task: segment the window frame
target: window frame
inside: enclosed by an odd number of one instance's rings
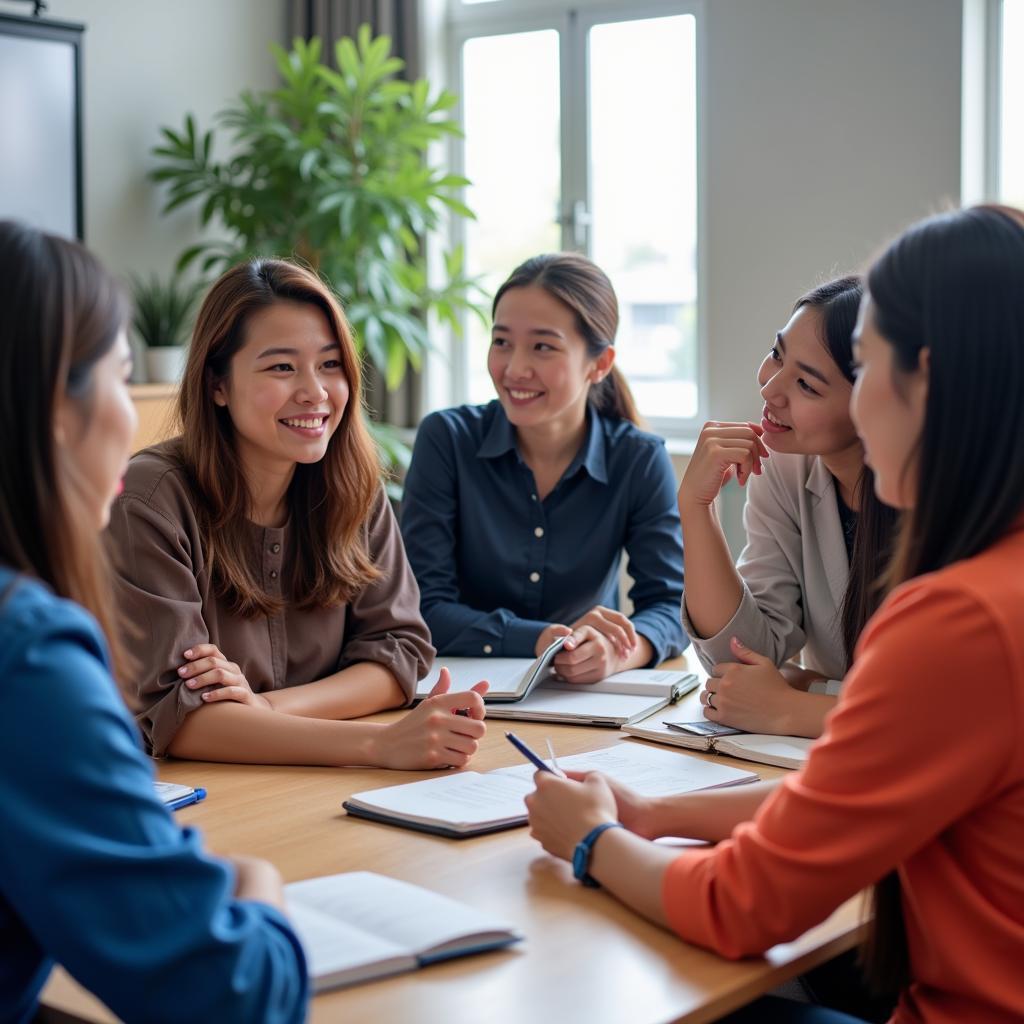
[[[476,4],[448,0],[445,27],[445,64],[448,86],[460,97],[452,115],[462,124],[463,45],[472,38],[551,29],[559,32],[561,149],[561,190],[559,216],[563,249],[576,249],[569,236],[573,205],[580,200],[592,209],[589,178],[588,33],[595,25],[690,14],[695,20],[696,157],[697,395],[697,409],[693,417],[660,418],[643,416],[649,429],[673,441],[694,439],[706,418],[708,394],[707,285],[706,183],[708,176],[706,149],[706,0],[537,0],[497,0]],[[450,392],[457,403],[468,400],[468,351],[464,337],[453,339],[450,364]],[[464,175],[465,166],[461,138],[449,140],[447,158],[454,174]],[[455,219],[449,231],[452,246],[464,245],[466,238],[464,222]],[[584,251],[590,250],[589,228]]]

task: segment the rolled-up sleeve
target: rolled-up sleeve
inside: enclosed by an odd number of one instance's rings
[[[652,442],[635,478],[632,506],[625,546],[628,558],[628,571],[633,580],[629,595],[634,610],[631,619],[638,631],[648,639],[653,649],[652,665],[680,654],[688,643],[677,614],[683,591],[683,548],[674,474],[669,456],[662,443]]]
[[[803,598],[800,582],[804,571],[792,561],[802,552],[800,525],[781,491],[782,482],[767,474],[750,477],[743,518],[747,540],[736,566],[743,585],[741,600],[730,621],[714,637],[700,637],[688,615],[684,599],[682,607],[682,623],[702,664],[709,671],[718,663],[736,660],[730,648],[730,637],[738,636],[747,647],[769,657],[779,666],[802,650],[805,644]]]
[[[420,595],[417,583],[409,564],[395,518],[385,494],[381,488],[368,525],[368,545],[372,561],[382,575],[362,589],[349,603],[344,643],[338,668],[343,669],[359,662],[374,662],[383,665],[397,678],[409,702],[414,698],[417,681],[427,674],[435,653],[430,641],[430,633],[420,613]]]
[[[4,843],[0,844],[0,890],[6,903],[40,947],[125,1020],[289,1023],[304,1020],[308,995],[307,968],[299,941],[283,915],[265,904],[231,898],[234,882],[231,867],[204,854],[197,833],[179,829],[153,793],[152,767],[139,748],[137,733],[108,674],[95,626],[78,611],[59,622],[34,622],[18,636],[7,635],[0,667],[5,682],[0,695],[0,764],[5,782],[3,806]]]
[[[203,614],[203,602],[197,578],[203,556],[197,537],[190,537],[180,524],[188,519],[181,517],[176,521],[140,496],[126,493],[114,504],[107,536],[111,559],[115,567],[115,591],[126,627],[125,643],[136,667],[135,692],[138,700],[137,719],[153,756],[164,756],[186,715],[202,705],[200,693],[185,687],[175,671],[184,662],[183,651],[191,646],[209,642],[209,630]]]

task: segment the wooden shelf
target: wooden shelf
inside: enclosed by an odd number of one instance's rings
[[[133,400],[169,399],[176,397],[180,386],[176,383],[136,383],[129,385],[129,391]]]
[[[179,388],[178,384],[156,383],[130,384],[129,391],[138,415],[139,423],[133,443],[133,452],[155,444],[176,434],[176,402]]]

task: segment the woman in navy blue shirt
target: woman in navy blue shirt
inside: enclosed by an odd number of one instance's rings
[[[555,664],[562,678],[590,683],[622,669],[651,666],[680,653],[686,643],[679,616],[683,576],[682,545],[673,471],[661,439],[643,431],[627,383],[614,364],[618,308],[611,282],[595,264],[576,253],[535,256],[518,267],[495,295],[488,369],[499,398],[486,405],[452,408],[427,416],[420,425],[405,488],[401,524],[407,554],[421,589],[421,609],[440,655],[533,657],[560,635],[569,637]],[[619,571],[623,550],[628,555],[633,613],[629,618],[618,610]]]
[[[178,828],[154,793],[152,767],[112,676],[112,666],[125,679],[99,540],[129,456],[136,418],[125,384],[132,360],[125,335],[126,305],[112,279],[81,246],[8,221],[0,222],[0,432],[9,441],[0,465],[0,781],[0,1021],[32,1020],[41,988],[56,961],[125,1021],[298,1022],[305,1018],[309,982],[301,946],[284,916],[281,880],[273,866],[246,856],[220,861],[206,854],[195,831]]]

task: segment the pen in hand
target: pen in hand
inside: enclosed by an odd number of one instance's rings
[[[555,767],[549,766],[546,762],[512,732],[506,732],[505,736],[523,756],[540,770],[554,774],[565,779],[565,773],[558,767],[555,761]],[[552,760],[554,761],[553,752],[549,742],[549,749],[552,753]]]

